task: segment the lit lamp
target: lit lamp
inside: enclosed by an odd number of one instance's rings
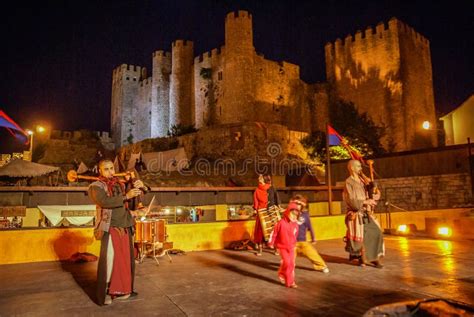
[[[33,150],[34,132],[31,130],[26,130],[27,133],[30,137],[29,157],[27,160],[30,161],[32,161],[33,157]],[[36,132],[41,133],[45,132],[47,130],[42,126],[36,126]]]
[[[439,237],[444,237],[448,238],[452,236],[452,232],[451,228],[444,226],[442,227],[438,227],[437,233]]]
[[[431,125],[429,121],[424,121],[422,124],[423,129],[428,130],[430,130]]]
[[[416,234],[417,230],[417,228],[415,224],[402,224],[397,227],[397,234],[402,235],[412,235]]]

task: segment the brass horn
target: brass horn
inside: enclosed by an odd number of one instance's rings
[[[69,182],[76,182],[80,179],[82,179],[90,181],[96,181],[100,178],[98,177],[92,176],[78,175],[76,171],[74,170],[70,170],[67,174],[67,178]],[[117,173],[113,175],[116,177],[124,177],[128,175],[132,177],[130,178],[134,178],[135,175],[133,171],[131,172]]]

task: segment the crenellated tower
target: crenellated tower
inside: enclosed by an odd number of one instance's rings
[[[375,32],[369,27],[364,32],[358,31],[354,37],[350,35],[343,40],[338,39],[333,43],[328,43],[325,47],[326,67],[327,79],[333,91],[333,97],[353,102],[360,112],[367,112],[374,122],[378,125],[384,125],[387,129],[387,135],[383,142],[385,147],[392,151],[400,151],[437,145],[436,132],[422,131],[422,121],[436,122],[432,83],[431,60],[428,40],[395,18],[391,18],[387,26],[380,22],[376,27]]]
[[[160,50],[153,53],[153,58],[152,85],[151,98],[152,102],[151,113],[151,137],[161,137],[166,136],[169,128],[170,116],[170,85],[171,63],[171,53]]]
[[[135,103],[135,97],[137,96],[142,72],[142,68],[138,66],[123,64],[113,70],[111,105],[111,128],[112,138],[115,144],[124,144],[130,141],[136,140],[137,111]]]
[[[255,121],[254,100],[254,59],[256,55],[253,43],[252,15],[245,11],[239,11],[227,14],[225,21],[225,53],[223,77],[223,101],[217,112],[218,116],[218,122],[222,124]]]
[[[194,113],[193,82],[193,62],[194,58],[193,51],[193,42],[189,41],[178,40],[172,43],[171,76],[170,81],[169,100],[170,104],[169,117],[169,127],[180,124],[186,125],[190,125],[194,124]]]

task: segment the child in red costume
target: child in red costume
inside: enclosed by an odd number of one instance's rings
[[[297,286],[294,279],[295,261],[295,253],[296,237],[298,232],[297,215],[299,211],[299,207],[295,202],[290,202],[286,210],[285,210],[283,218],[277,223],[270,237],[270,240],[268,244],[271,247],[275,246],[279,251],[281,258],[281,264],[278,273],[280,281],[290,288],[296,288]]]

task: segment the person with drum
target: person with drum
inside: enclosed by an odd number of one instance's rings
[[[272,183],[272,179],[271,175],[264,175],[263,178],[264,178],[265,184],[267,184],[270,186],[267,191],[268,200],[267,207],[268,210],[272,210],[276,209],[279,214],[280,212],[280,200],[278,192]],[[274,254],[279,256],[278,249],[275,249]]]
[[[94,231],[96,239],[101,240],[101,247],[97,273],[97,299],[99,305],[110,305],[114,299],[122,300],[138,294],[133,291],[135,265],[133,247],[133,234],[134,220],[129,211],[125,207],[126,201],[138,196],[141,192],[139,188],[144,186],[140,180],[136,181],[133,188],[126,192],[123,184],[114,176],[115,172],[113,162],[109,160],[101,160],[99,164],[100,178],[90,185],[88,190],[89,196],[96,205],[96,225]]]
[[[263,175],[260,174],[258,178],[258,186],[254,192],[254,198],[253,207],[256,213],[256,219],[255,223],[253,241],[256,247],[257,251],[256,255],[261,256],[262,254],[263,244],[265,241],[263,230],[259,215],[259,210],[266,209],[268,206],[268,190],[271,185],[266,183]]]

